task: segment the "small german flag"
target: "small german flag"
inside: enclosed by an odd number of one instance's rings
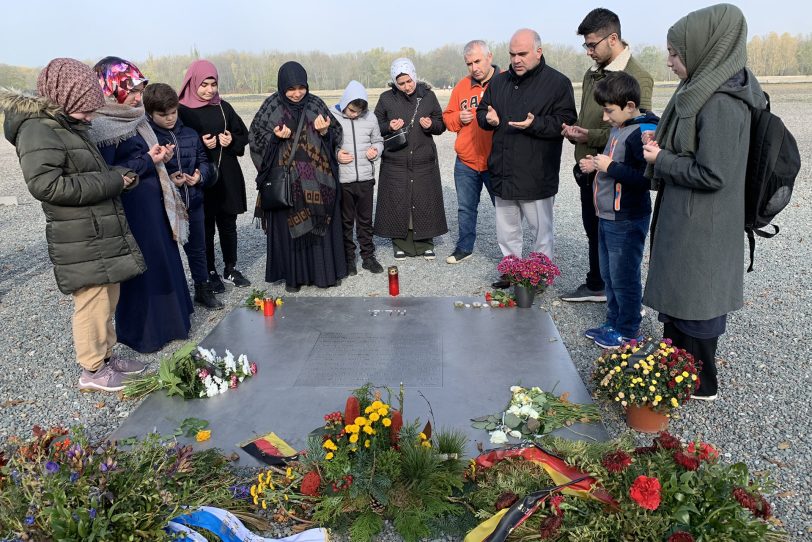
[[[262,462],[271,465],[281,466],[298,459],[298,452],[273,432],[262,436],[250,439],[237,445],[247,453]]]

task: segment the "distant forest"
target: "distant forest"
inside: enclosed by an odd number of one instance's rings
[[[377,48],[362,52],[333,54],[319,52],[289,53],[274,51],[255,53],[228,51],[207,57],[219,68],[221,93],[267,94],[276,90],[278,67],[288,60],[297,60],[307,68],[311,89],[343,89],[349,80],[357,79],[369,88],[383,88],[389,83],[389,65],[394,58],[405,56],[413,60],[417,69],[418,78],[440,88],[454,85],[466,72],[461,56],[462,45],[452,44],[423,53],[410,48],[393,51]],[[748,44],[748,66],[758,76],[784,75],[812,75],[812,35],[802,36],[771,33],[764,36],[754,36]],[[150,56],[145,59],[132,59],[151,81],[165,82],[177,88],[181,82],[184,71],[191,61],[200,57],[198,50],[192,50],[188,55]],[[547,62],[577,83],[581,82],[584,72],[593,63],[580,48],[545,43],[544,54]],[[676,76],[665,66],[666,52],[663,47],[650,46],[633,46],[633,54],[649,71],[656,81],[674,81]],[[39,68],[18,67],[0,64],[0,86],[34,89]],[[495,43],[491,45],[495,63],[506,69],[508,62],[508,43]],[[91,65],[96,61],[88,60]]]

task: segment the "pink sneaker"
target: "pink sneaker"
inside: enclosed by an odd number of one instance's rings
[[[118,357],[117,355],[112,355],[108,364],[116,372],[126,375],[130,375],[143,373],[146,368],[145,364],[136,360]]]
[[[124,389],[123,379],[124,374],[114,371],[110,365],[104,365],[94,373],[83,369],[82,373],[79,379],[78,386],[79,390],[83,392],[101,391],[114,392],[120,391]]]

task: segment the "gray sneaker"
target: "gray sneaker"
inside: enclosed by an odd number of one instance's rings
[[[561,300],[569,302],[606,302],[607,300],[605,293],[602,289],[598,291],[589,289],[586,284],[582,284],[574,291],[561,296],[560,297]]]
[[[108,364],[114,371],[126,375],[130,375],[143,373],[146,369],[146,365],[139,361],[131,359],[118,357],[117,355],[112,355]]]
[[[123,379],[124,375],[113,370],[110,366],[106,364],[94,373],[83,369],[82,373],[79,379],[78,387],[81,392],[88,392],[99,391],[116,392],[124,389]]]

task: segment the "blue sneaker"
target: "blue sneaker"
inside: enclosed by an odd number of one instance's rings
[[[588,329],[583,333],[586,338],[594,340],[597,336],[601,335],[607,331],[613,328],[606,321],[598,327]]]
[[[597,346],[607,349],[615,349],[621,346],[621,345],[634,339],[640,342],[645,338],[641,337],[624,337],[619,332],[612,328],[610,328],[602,333],[595,336],[594,341]]]

